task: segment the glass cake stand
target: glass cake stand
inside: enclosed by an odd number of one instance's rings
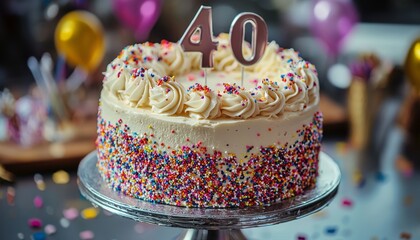
[[[320,153],[319,174],[316,186],[303,194],[280,202],[270,206],[250,207],[242,209],[236,208],[219,209],[201,208],[188,208],[147,202],[127,196],[112,190],[100,176],[96,166],[97,156],[95,151],[86,156],[78,166],[78,183],[81,194],[95,205],[101,207],[115,214],[138,221],[164,226],[177,227],[187,229],[176,239],[181,240],[243,240],[247,239],[239,229],[271,225],[298,219],[321,210],[329,204],[337,193],[341,175],[339,168],[332,158],[322,152]]]

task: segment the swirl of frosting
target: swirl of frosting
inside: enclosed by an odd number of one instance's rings
[[[137,107],[150,106],[150,89],[156,85],[156,81],[161,77],[153,73],[153,69],[147,69],[141,68],[139,69],[135,69],[133,70],[131,78],[127,80],[125,86],[125,90],[121,93],[128,102],[131,107]]]
[[[186,99],[186,92],[182,85],[175,81],[169,77],[165,76],[158,80],[155,87],[151,88],[150,93],[150,104],[152,107],[152,111],[158,113],[167,115],[171,115],[178,114],[182,113]]]
[[[176,76],[184,74],[190,70],[191,66],[191,62],[190,58],[186,57],[186,56],[182,48],[179,44],[163,41],[161,45],[161,49],[162,53],[161,53],[163,61],[168,65],[168,70],[167,74]]]
[[[318,103],[319,99],[319,86],[318,79],[315,68],[313,65],[305,61],[301,61],[301,62],[297,71],[296,71],[304,80],[306,84],[307,89],[308,101],[308,105],[313,105]]]
[[[232,51],[229,41],[229,35],[223,33],[218,36],[216,40],[219,42],[217,49],[213,54],[214,70],[219,71],[233,72],[234,71],[240,71],[241,65],[235,58]],[[246,45],[243,48],[244,56],[250,56],[251,54],[251,50],[248,44],[244,44]]]
[[[113,93],[115,96],[119,96],[121,92],[125,90],[127,80],[131,78],[131,74],[129,68],[125,68],[121,67],[123,68],[114,68],[110,74],[106,74],[104,80],[104,87]]]
[[[290,72],[287,74],[282,75],[282,80],[279,84],[284,95],[286,100],[286,105],[284,109],[286,111],[292,112],[301,111],[307,106],[308,102],[307,89],[306,85],[303,81],[300,76]]]
[[[279,115],[283,110],[285,105],[285,97],[284,95],[278,88],[274,87],[268,85],[263,83],[263,85],[256,88],[253,93],[254,98],[256,99],[259,107],[260,113],[261,116],[275,117]]]
[[[234,85],[224,84],[225,86],[224,94],[222,96],[221,110],[223,115],[235,118],[241,118],[246,119],[258,115],[260,111],[257,102],[248,91],[246,91]]]
[[[196,84],[189,89],[190,93],[189,95],[190,97],[185,104],[187,107],[184,112],[188,112],[190,117],[193,117],[197,119],[213,119],[219,117],[221,114],[220,106],[221,102],[219,96],[208,88],[207,86],[203,87],[199,84]]]

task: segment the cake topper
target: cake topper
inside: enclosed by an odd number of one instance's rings
[[[266,23],[262,17],[254,13],[249,12],[245,12],[237,15],[232,22],[230,29],[230,42],[234,58],[242,65],[241,72],[242,70],[241,85],[244,86],[244,66],[249,66],[258,62],[264,54],[268,38],[268,32]],[[204,68],[205,84],[207,86],[207,68],[213,68],[213,61],[212,52],[217,49],[218,42],[213,40],[212,19],[212,9],[208,6],[201,6],[179,41],[179,43],[186,52],[201,52],[202,56],[201,67]],[[246,59],[243,53],[242,48],[244,43],[245,29],[246,24],[252,24],[252,55]],[[198,35],[198,38],[193,38]]]

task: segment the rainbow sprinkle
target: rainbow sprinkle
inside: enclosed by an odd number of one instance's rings
[[[314,185],[316,179],[318,166],[318,157],[322,135],[322,116],[320,112],[315,113],[312,123],[303,126],[297,133],[303,139],[294,143],[286,143],[280,146],[275,145],[255,147],[259,151],[246,155],[244,160],[232,153],[225,154],[209,146],[205,146],[201,141],[176,148],[165,147],[165,142],[156,142],[150,134],[131,132],[129,127],[120,120],[115,125],[102,119],[100,109],[98,115],[98,131],[97,146],[99,159],[97,165],[100,173],[113,189],[122,193],[142,200],[179,206],[194,207],[241,207],[270,204],[291,197],[301,194],[305,189]],[[255,146],[244,146],[244,151],[250,151]]]

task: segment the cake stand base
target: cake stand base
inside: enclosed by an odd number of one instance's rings
[[[115,214],[138,221],[165,226],[184,228],[189,229],[178,236],[178,240],[243,240],[247,239],[239,229],[271,225],[294,220],[316,212],[327,206],[337,193],[341,175],[340,171],[334,160],[324,153],[320,152],[319,173],[316,185],[302,194],[268,206],[258,206],[243,208],[188,208],[148,202],[133,198],[112,190],[101,177],[96,167],[97,159],[96,152],[92,152],[83,159],[79,165],[78,172],[78,183],[81,194],[95,206],[101,207]]]

